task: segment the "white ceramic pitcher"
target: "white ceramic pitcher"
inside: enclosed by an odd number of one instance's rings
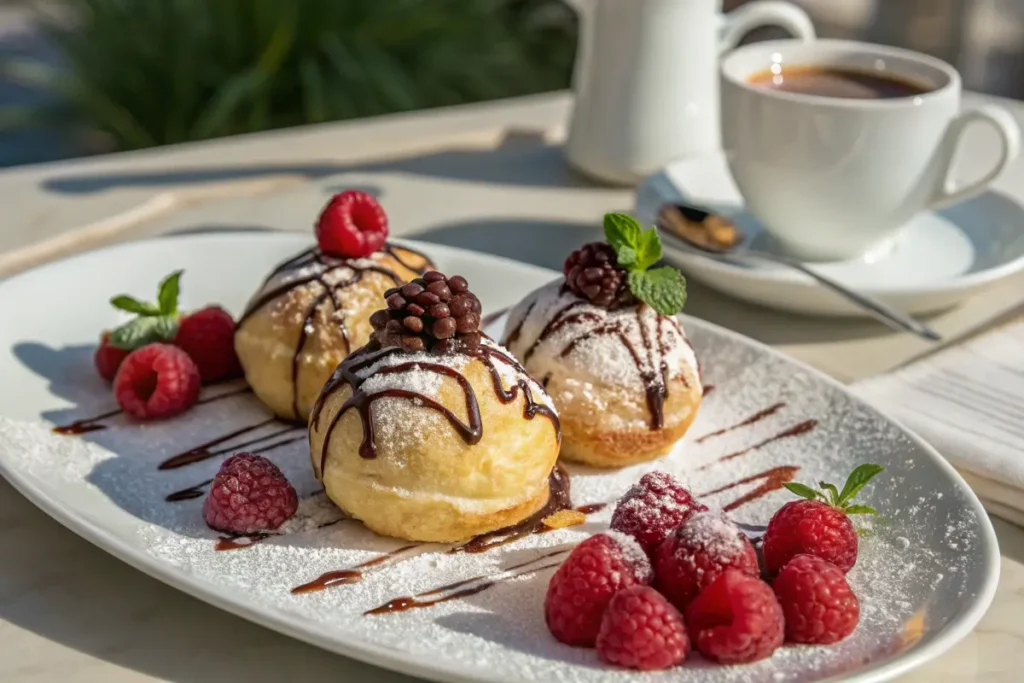
[[[567,0],[579,14],[580,36],[573,77],[575,101],[566,148],[569,163],[586,174],[611,183],[633,184],[678,157],[720,148],[718,55],[734,47],[747,32],[762,25],[778,25],[802,40],[814,39],[815,33],[809,17],[799,8],[784,1],[754,1],[726,15],[720,14],[722,0]]]

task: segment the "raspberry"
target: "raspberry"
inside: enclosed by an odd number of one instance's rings
[[[654,589],[646,586],[635,586],[616,593],[605,611],[596,645],[599,656],[607,663],[642,670],[654,670],[663,669],[682,663],[689,650],[689,640],[679,611]]]
[[[752,662],[768,657],[782,644],[784,637],[784,616],[771,587],[759,579],[736,569],[727,569],[703,589],[686,609],[685,619],[693,645],[706,657],[724,664]]]
[[[204,383],[208,383],[239,376],[242,370],[234,347],[235,320],[223,308],[212,306],[195,312],[182,318],[173,344],[184,350],[193,360],[197,366]]]
[[[799,554],[810,554],[831,562],[845,573],[853,567],[856,561],[858,549],[858,538],[853,525],[846,513],[823,502],[812,500],[801,500],[788,503],[777,511],[770,521],[764,535],[762,547],[766,570],[773,575],[795,556]]]
[[[810,555],[797,555],[784,566],[774,581],[773,588],[785,616],[785,632],[787,640],[798,643],[815,644],[831,644],[841,640],[853,632],[859,620],[859,602],[846,580],[844,572],[831,563]]]
[[[696,501],[687,489],[671,475],[663,472],[652,472],[643,476],[637,484],[633,485],[619,501],[611,519],[611,528],[634,537],[649,556],[653,556],[660,543],[676,528],[681,525],[695,512],[708,510],[706,506]]]
[[[373,196],[361,191],[353,190],[346,190],[331,199],[321,213],[316,226],[316,237],[321,250],[326,253],[343,258],[366,258],[384,246],[388,233],[388,221],[384,210]]]
[[[593,536],[576,547],[551,578],[545,600],[545,616],[549,631],[561,642],[575,646],[594,646],[600,628],[602,616],[613,595],[623,589],[649,584],[653,577],[648,559],[632,538],[613,532]]]
[[[470,290],[467,280],[460,276],[447,277],[437,271],[430,271],[402,286],[385,291],[386,308],[375,312],[370,318],[376,342],[382,346],[400,346],[409,351],[430,350],[437,353],[443,353],[458,348],[472,350],[479,346],[481,338],[480,326],[482,306],[479,300]]]
[[[628,287],[626,271],[618,266],[616,254],[612,247],[603,242],[593,242],[585,245],[568,256],[563,266],[566,287],[576,295],[589,301],[594,305],[608,309],[635,303],[635,299]]]
[[[186,353],[178,348],[167,344],[153,343],[131,352],[123,361],[114,380],[113,388],[116,399],[125,413],[144,420],[167,418],[183,412],[196,402],[201,388],[201,379],[196,365]]]
[[[209,527],[216,530],[236,534],[251,534],[275,529],[295,513],[297,506],[297,496],[295,490],[282,473],[273,463],[261,456],[243,452],[228,458],[223,464],[213,480],[203,508],[204,519]]]
[[[739,529],[717,512],[698,512],[661,543],[655,555],[656,586],[677,608],[684,609],[697,594],[727,568],[734,568],[755,577],[759,575],[757,555],[751,543]]]
[[[108,343],[110,335],[110,331],[105,331],[101,337],[101,341],[95,352],[94,361],[98,374],[104,379],[108,381],[113,381],[121,364],[130,352],[126,350],[117,348],[112,346]]]

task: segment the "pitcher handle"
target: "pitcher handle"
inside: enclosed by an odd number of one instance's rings
[[[719,38],[719,54],[723,53],[734,48],[745,35],[755,28],[772,25],[781,27],[791,33],[795,38],[807,41],[815,39],[816,33],[810,18],[802,9],[788,2],[773,0],[761,0],[746,4],[725,15],[720,15]]]

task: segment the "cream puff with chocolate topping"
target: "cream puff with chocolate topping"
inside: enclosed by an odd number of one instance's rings
[[[589,243],[569,256],[565,263],[565,278],[535,290],[512,310],[507,322],[503,343],[545,388],[559,412],[563,432],[562,457],[596,467],[617,467],[653,459],[668,452],[684,435],[695,418],[703,396],[696,356],[676,316],[685,300],[685,284],[678,272],[669,268],[649,268],[662,256],[656,231],[644,231],[630,217],[612,213],[606,217],[606,234],[610,242]]]
[[[306,250],[276,267],[251,299],[236,328],[235,348],[252,390],[275,414],[284,419],[306,421],[315,399],[335,368],[350,352],[366,344],[371,332],[369,317],[378,307],[384,291],[405,283],[433,267],[428,258],[419,252],[386,243],[388,219],[374,197],[358,191],[346,191],[334,197],[323,211],[317,225],[318,246]]]
[[[415,541],[454,542],[516,524],[546,505],[550,494],[549,481],[558,456],[560,437],[559,420],[549,397],[508,351],[479,332],[480,304],[463,277],[448,277],[432,271],[404,286],[387,291],[386,306],[370,318],[374,331],[369,343],[345,359],[323,389],[310,417],[309,432],[312,468],[328,495],[339,507],[377,533]]]

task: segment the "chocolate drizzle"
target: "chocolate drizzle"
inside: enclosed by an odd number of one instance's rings
[[[198,498],[203,496],[205,487],[214,481],[211,478],[200,483],[168,494],[165,498],[165,502],[178,502]]]
[[[361,420],[363,435],[359,450],[360,457],[373,460],[377,454],[375,442],[372,406],[375,401],[385,397],[413,400],[423,407],[440,413],[468,445],[478,444],[484,434],[476,393],[466,377],[454,368],[423,360],[411,361],[383,367],[364,378],[357,374],[380,360],[396,354],[410,354],[397,347],[386,347],[377,351],[364,346],[345,359],[325,385],[311,413],[310,430],[318,429],[326,398],[346,385],[352,387],[352,394],[343,404],[327,426],[321,450],[319,476],[322,480],[332,434],[341,418],[350,409],[356,409]],[[525,371],[513,358],[498,348],[484,344],[464,354],[479,359],[488,367],[497,398],[503,403],[511,403],[522,393],[524,400],[523,415],[526,420],[541,414],[551,420],[560,439],[560,433],[557,415],[549,407],[535,402]],[[373,375],[402,373],[411,371],[429,372],[450,377],[458,383],[464,394],[467,417],[465,422],[456,414],[433,398],[411,390],[397,388],[385,389],[369,395],[360,388]],[[495,362],[502,362],[512,367],[520,376],[517,384],[506,390]]]
[[[740,422],[734,425],[717,430],[704,435],[696,439],[695,443],[699,444],[711,438],[726,434],[737,429],[754,424],[776,413],[786,405],[784,402],[778,402],[754,414]]]
[[[158,465],[159,470],[176,469],[250,446],[258,446],[263,453],[304,439],[306,435],[300,434],[289,437],[285,436],[296,431],[297,427],[286,425],[281,429],[237,443],[219,448],[212,448],[239,437],[248,434],[275,423],[282,424],[275,418],[269,418],[255,424],[246,426],[169,457]],[[283,436],[287,437],[277,441],[273,439]]]
[[[698,470],[705,470],[717,463],[727,461],[742,456],[767,445],[780,440],[797,436],[807,433],[814,429],[819,422],[815,419],[809,419],[792,426],[747,448],[725,455],[710,463],[704,465]]]
[[[406,554],[424,544],[415,543],[400,547],[394,550],[356,565],[351,568],[326,572],[310,582],[297,586],[290,591],[293,594],[302,594],[321,591],[336,585],[352,584],[361,581],[364,575],[364,570],[378,566],[391,563],[398,559],[403,559]]]
[[[555,550],[489,575],[482,575],[448,584],[426,592],[395,598],[380,606],[364,612],[365,616],[407,611],[413,609],[430,607],[445,602],[477,594],[504,581],[558,566],[561,562],[554,562],[533,566],[539,561],[566,554],[569,550]]]
[[[610,321],[584,300],[575,300],[563,306],[548,321],[537,337],[521,354],[524,363],[528,362],[541,345],[567,326],[590,322],[590,328],[568,340],[557,355],[562,358],[568,357],[584,342],[601,336],[611,336],[617,338],[630,355],[640,376],[644,389],[650,418],[649,425],[651,430],[661,429],[664,425],[664,403],[667,398],[670,369],[666,360],[671,348],[665,329],[673,330],[688,343],[678,323],[674,318],[654,314],[656,322],[652,335],[643,318],[644,305],[633,307],[633,316],[620,316]],[[520,336],[524,325],[535,305],[535,300],[528,307],[522,319],[510,332],[505,342],[508,347],[514,344]],[[635,326],[643,347],[639,349],[630,336]],[[590,310],[575,310],[585,306]],[[682,379],[687,381],[684,373]]]
[[[516,524],[479,535],[467,542],[452,548],[448,553],[481,553],[531,535],[548,532],[554,530],[543,525],[543,520],[558,511],[572,508],[569,474],[560,465],[556,465],[549,476],[549,496],[547,502],[538,511]]]
[[[104,420],[124,413],[120,408],[91,417],[82,418],[66,425],[52,427],[51,432],[62,435],[78,435],[107,429],[108,425],[101,423]],[[237,389],[224,392],[211,396],[199,399],[195,405],[209,404],[224,399],[244,394],[251,393],[252,389],[247,386]]]
[[[238,327],[264,306],[295,289],[313,283],[319,284],[323,291],[310,303],[305,312],[292,360],[291,375],[293,416],[299,417],[297,381],[301,356],[311,330],[315,329],[317,314],[329,300],[335,313],[343,308],[338,294],[362,280],[365,273],[370,272],[381,274],[391,279],[395,285],[402,285],[406,281],[395,270],[366,259],[346,259],[329,255],[314,247],[306,250],[277,266],[265,280],[261,290],[265,290],[274,277],[290,271],[309,269],[309,274],[289,279],[261,294],[250,303],[238,321]],[[413,266],[403,259],[393,244],[386,244],[381,252],[391,257],[401,266],[421,275],[431,266],[425,255],[405,247],[400,248],[422,260],[423,266]],[[343,321],[336,320],[338,330],[345,343],[345,353],[351,352],[351,341]],[[328,282],[327,276],[342,270],[352,271],[351,277],[334,283]],[[324,320],[330,320],[331,312],[324,311]]]
[[[730,512],[746,504],[782,488],[784,484],[792,481],[800,468],[796,466],[779,466],[751,476],[736,481],[699,495],[704,497],[713,495],[736,488],[742,485],[760,481],[759,485],[752,490],[733,501],[722,507],[723,511]]]

